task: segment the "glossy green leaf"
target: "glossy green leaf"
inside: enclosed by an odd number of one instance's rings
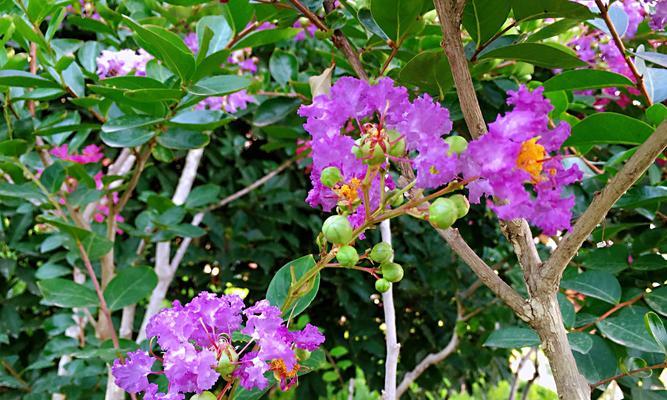
[[[585,252],[582,252],[581,261],[587,270],[592,270],[603,271],[611,274],[615,274],[630,267],[629,260],[629,250],[623,244],[618,244],[610,247],[606,247],[590,249]]]
[[[510,11],[510,4],[509,0],[470,0],[466,5],[463,16],[463,25],[478,47],[496,34],[504,24]]]
[[[192,189],[186,200],[185,205],[186,208],[191,209],[199,208],[208,205],[217,201],[219,194],[221,190],[220,186],[212,184],[205,184],[207,185],[198,186]]]
[[[111,250],[113,246],[113,242],[102,236],[94,232],[77,227],[54,217],[46,217],[42,216],[38,219],[58,228],[62,232],[70,236],[75,242],[79,242],[91,261],[94,261],[100,258]],[[77,246],[77,251],[79,250]]]
[[[563,321],[565,326],[569,328],[574,326],[576,316],[575,313],[574,305],[570,302],[566,296],[561,293],[558,293],[557,298],[561,312]]]
[[[560,283],[562,288],[574,290],[585,295],[599,299],[612,304],[616,304],[620,301],[621,293],[621,287],[616,277],[609,273],[601,271],[587,271],[578,275],[573,279],[564,280]]]
[[[62,185],[64,182],[66,177],[65,173],[65,169],[61,161],[55,161],[54,163],[45,169],[40,177],[40,181],[47,191],[54,193],[60,190]]]
[[[138,40],[146,50],[160,60],[164,62],[166,66],[180,77],[182,81],[186,81],[195,72],[195,61],[194,57],[190,51],[180,38],[175,34],[163,28],[155,26],[143,26],[127,16],[123,16],[124,22],[136,33]]]
[[[420,53],[410,60],[401,70],[399,76],[399,80],[403,83],[415,85],[441,97],[453,86],[453,78],[450,66],[443,52],[439,49],[435,50],[431,50]]]
[[[667,316],[667,286],[663,286],[653,290],[645,296],[646,303],[654,310],[663,316]]]
[[[277,123],[290,114],[300,105],[300,101],[297,99],[293,99],[282,97],[272,98],[265,101],[257,108],[253,122],[254,126],[263,127]]]
[[[536,332],[529,328],[515,327],[499,328],[492,332],[486,340],[483,345],[487,347],[492,347],[512,349],[518,348],[538,346],[541,342]]]
[[[585,353],[581,353],[577,351],[573,352],[574,357],[578,368],[581,374],[591,383],[599,382],[601,380],[615,375],[618,370],[618,363],[615,355],[606,341],[597,335],[589,335],[593,343],[591,349]]]
[[[645,308],[637,306],[630,306],[622,309],[610,317],[600,321],[596,324],[601,333],[614,342],[624,346],[643,351],[650,352],[661,352],[660,348],[647,331],[644,322],[644,315],[648,310]]]
[[[93,307],[99,304],[98,298],[94,290],[82,285],[75,283],[71,280],[58,278],[36,282],[46,303],[65,308],[80,307]]]
[[[0,70],[0,85],[6,86],[17,87],[47,88],[61,88],[60,84],[56,82],[28,72],[17,70]]]
[[[652,133],[654,129],[649,125],[637,119],[621,114],[610,112],[602,112],[593,114],[572,127],[572,131],[571,135],[564,143],[565,146],[585,146],[605,144],[615,144],[638,145],[644,142]]]
[[[282,307],[287,299],[289,290],[292,282],[292,271],[294,271],[294,278],[297,280],[303,276],[315,266],[315,261],[312,255],[308,255],[289,262],[276,272],[269,285],[266,293],[266,297],[273,306]],[[312,288],[295,302],[290,309],[285,311],[284,315],[290,315],[294,317],[298,315],[304,311],[316,296],[319,289],[320,279],[319,272],[312,281]]]
[[[150,294],[157,284],[157,276],[151,268],[147,267],[130,267],[120,270],[117,274],[108,284],[104,291],[104,297],[110,311],[118,310],[138,302]]]
[[[30,146],[26,140],[20,139],[8,139],[0,142],[0,155],[8,156],[13,157],[17,157],[27,152]]]
[[[662,256],[658,254],[646,254],[640,256],[633,260],[631,264],[631,268],[635,270],[642,271],[654,271],[667,268],[667,260]]]
[[[522,61],[546,68],[574,68],[588,65],[572,54],[550,45],[535,43],[520,43],[495,49],[482,54],[478,59],[501,59]]]
[[[568,341],[573,350],[579,353],[584,354],[588,353],[593,347],[593,342],[592,335],[587,333],[579,332],[572,332],[567,334]]]
[[[545,92],[564,90],[576,90],[595,89],[609,87],[633,86],[635,84],[626,77],[622,75],[607,71],[599,70],[581,69],[579,70],[565,71],[556,75],[544,82]]]
[[[625,194],[614,204],[613,208],[634,208],[647,206],[656,204],[663,201],[667,200],[667,186],[644,186],[632,189]]]
[[[370,9],[374,20],[389,38],[398,43],[405,34],[418,22],[423,6],[422,0],[370,0]]]
[[[235,50],[247,47],[257,47],[275,43],[281,41],[291,39],[300,31],[300,29],[294,28],[284,28],[280,29],[273,29],[256,31],[244,37],[235,44],[231,50]]]
[[[109,133],[132,129],[140,128],[154,125],[162,121],[162,119],[154,117],[142,115],[127,115],[117,118],[111,119],[104,124],[101,128],[102,131]]]
[[[233,93],[248,87],[251,81],[246,77],[235,75],[218,75],[201,80],[191,87],[187,89],[189,93],[200,96],[222,96]]]
[[[292,53],[282,50],[277,49],[272,54],[269,60],[269,68],[271,75],[275,81],[282,85],[286,85],[291,80],[296,80],[298,72],[298,60]]]
[[[568,0],[542,0],[538,1],[530,0],[510,0],[515,18],[521,21],[535,19],[564,17],[568,18],[585,19],[593,17],[593,13],[585,6]]]
[[[181,112],[169,120],[169,124],[188,129],[201,130],[211,130],[228,123],[234,119],[232,115],[216,110],[194,110]]]
[[[108,146],[117,148],[132,147],[136,147],[148,142],[152,138],[155,136],[155,132],[151,130],[136,128],[107,132],[104,131],[100,133],[100,139]]]
[[[652,125],[656,126],[663,122],[663,121],[667,119],[667,106],[661,103],[657,103],[649,107],[646,111],[646,118]]]
[[[183,91],[176,89],[170,89],[152,88],[147,89],[139,89],[127,91],[123,94],[130,99],[140,102],[145,102],[174,101],[179,100],[183,95]]]
[[[649,312],[644,315],[644,320],[646,328],[651,336],[658,345],[663,353],[667,354],[667,331],[661,318],[655,312]]]
[[[199,148],[206,146],[209,142],[211,136],[198,131],[191,131],[179,128],[170,129],[158,136],[157,139],[158,143],[167,148],[177,150],[185,150]]]
[[[196,31],[199,42],[201,43],[205,33],[205,29],[209,28],[213,34],[206,50],[206,54],[202,55],[208,55],[219,51],[225,49],[228,43],[233,38],[233,30],[224,17],[217,15],[203,16],[197,23],[196,27]]]

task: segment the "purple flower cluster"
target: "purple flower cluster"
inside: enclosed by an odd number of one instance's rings
[[[124,49],[119,51],[103,50],[100,56],[96,58],[97,66],[97,74],[101,79],[109,77],[122,76],[127,75],[133,72],[138,76],[145,76],[146,63],[152,59],[152,56],[142,49],[137,52],[129,49]]]
[[[664,30],[667,23],[667,0],[657,0],[654,5],[654,8],[649,25],[652,29],[657,31]]]
[[[234,295],[217,296],[204,291],[183,307],[177,300],[171,308],[164,309],[152,318],[147,326],[146,331],[148,337],[155,337],[164,354],[161,358],[140,350],[128,354],[124,361],[115,360],[112,370],[117,385],[130,393],[144,392],[144,400],[180,400],[185,398],[183,393],[200,393],[213,387],[221,376],[228,381],[239,379],[240,385],[249,390],[255,388],[264,389],[270,383],[264,373],[272,371],[280,383],[281,388],[285,390],[296,382],[296,377],[300,366],[296,353],[298,349],[309,351],[316,350],[324,341],[324,337],[317,328],[309,324],[301,331],[289,331],[283,320],[281,311],[264,300],[244,309],[243,299]],[[153,374],[164,374],[169,382],[167,393],[158,392],[157,384],[150,382],[148,377]],[[250,340],[243,349],[236,348],[232,342],[233,333],[248,335]],[[163,371],[152,371],[156,360],[161,360]],[[241,354],[241,358],[237,360],[237,354]]]
[[[501,219],[525,218],[542,229],[545,234],[549,235],[570,227],[571,210],[574,205],[574,196],[563,197],[563,187],[581,179],[582,173],[575,165],[567,169],[562,165],[562,158],[557,152],[570,133],[570,126],[563,121],[553,129],[548,128],[548,114],[553,107],[542,95],[542,87],[531,92],[523,85],[516,91],[509,91],[508,103],[513,109],[490,124],[488,133],[471,142],[461,158],[461,166],[464,177],[468,179],[478,178],[468,185],[471,203],[478,203],[483,195],[489,197],[491,207]]]
[[[423,188],[434,188],[448,182],[456,176],[456,156],[447,156],[448,146],[442,137],[452,129],[448,111],[426,95],[411,103],[406,88],[395,86],[391,79],[383,78],[373,85],[358,79],[346,77],[339,79],[331,89],[330,94],[317,96],[311,105],[300,107],[299,114],[307,119],[304,128],[311,134],[312,159],[311,182],[313,186],[306,201],[313,207],[321,206],[326,212],[341,204],[356,206],[357,211],[349,217],[354,226],[359,226],[364,220],[362,195],[360,182],[365,178],[368,169],[364,159],[352,153],[361,145],[359,137],[365,137],[369,146],[384,146],[388,143],[404,140],[408,151],[416,155],[413,159],[388,155],[388,159],[411,162],[417,171],[417,186]],[[320,180],[321,172],[328,167],[338,167],[344,180],[334,188],[324,186]],[[371,183],[369,203],[372,210],[379,205],[381,177],[375,176]],[[394,189],[391,180],[387,175],[385,182],[388,189]],[[398,132],[398,137],[389,137],[391,132]]]

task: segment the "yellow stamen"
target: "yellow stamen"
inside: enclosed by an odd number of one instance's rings
[[[288,371],[286,365],[282,359],[277,359],[272,361],[271,362],[271,370],[275,372],[280,378],[293,378],[297,373],[299,369],[299,365],[297,363],[291,371]]]
[[[529,173],[533,181],[537,182],[541,180],[540,175],[542,171],[542,162],[546,156],[546,152],[543,146],[536,143],[539,138],[534,138],[522,143],[519,155],[516,162],[518,168],[522,169]]]
[[[356,178],[352,178],[349,183],[341,186],[337,191],[338,196],[343,200],[347,201],[351,204],[358,199],[358,190],[361,184],[360,180]]]

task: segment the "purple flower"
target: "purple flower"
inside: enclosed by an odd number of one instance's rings
[[[152,317],[146,327],[146,333],[147,337],[157,337],[158,343],[162,349],[167,350],[176,349],[183,343],[188,342],[195,331],[201,326],[193,315],[190,314],[178,301],[174,301],[172,308],[164,309]]]
[[[657,0],[654,6],[654,8],[649,25],[653,30],[658,31],[663,30],[667,24],[667,0]]]
[[[66,143],[62,145],[54,148],[49,152],[55,157],[65,161],[69,161],[81,164],[96,163],[103,159],[104,155],[101,147],[93,144],[86,146],[83,150],[81,154],[69,154],[68,144]]]
[[[293,335],[295,345],[299,348],[310,351],[314,351],[324,342],[325,338],[319,331],[316,327],[308,323],[304,328],[304,329],[298,332],[294,332]]]
[[[197,350],[191,343],[182,343],[179,347],[166,353],[163,360],[165,374],[169,381],[171,391],[184,393],[189,392],[195,392],[199,393],[212,387],[219,378],[219,374],[214,370],[218,363],[215,353],[207,349]]]
[[[146,390],[149,385],[148,376],[151,372],[152,365],[154,364],[155,359],[142,350],[136,350],[138,351],[127,353],[124,363],[116,359],[112,367],[112,373],[115,379],[115,383],[124,390],[130,393],[137,393]]]
[[[622,5],[624,10],[628,16],[628,26],[625,35],[628,38],[632,38],[636,35],[639,24],[643,21],[645,16],[644,1],[642,0],[623,0]]]
[[[268,364],[260,359],[257,355],[257,352],[249,352],[241,358],[239,367],[234,371],[233,376],[239,379],[241,386],[248,390],[255,388],[262,390],[267,387],[268,381],[264,374],[266,372],[270,369]]]
[[[97,66],[97,73],[100,78],[129,75],[133,70],[136,76],[145,76],[145,71],[146,63],[153,58],[152,56],[142,49],[137,52],[127,49],[117,51],[103,50],[100,56],[96,58]]]
[[[193,52],[191,53],[197,53],[199,48],[198,37],[196,33],[192,32],[190,32],[185,36],[184,41],[185,45]]]
[[[292,27],[295,28],[302,28],[302,30],[297,33],[293,40],[297,42],[305,40],[308,36],[312,38],[316,37],[315,36],[315,32],[319,29],[316,26],[306,19],[301,19],[295,21]]]
[[[199,102],[195,107],[195,109],[223,110],[229,113],[235,113],[240,110],[245,110],[249,103],[257,104],[257,100],[252,96],[248,94],[246,90],[242,90],[225,96],[215,97],[209,97]]]
[[[521,86],[518,91],[509,91],[508,104],[513,105],[513,110],[497,118],[495,122],[489,125],[489,133],[470,143],[467,150],[461,157],[461,165],[465,179],[479,178],[468,185],[470,201],[477,204],[482,196],[489,196],[490,206],[501,219],[525,218],[542,229],[546,235],[555,234],[557,230],[569,229],[574,197],[563,198],[562,193],[565,186],[581,179],[581,171],[575,166],[568,169],[564,169],[558,150],[570,133],[569,125],[563,122],[552,130],[548,128],[548,113],[553,107],[542,95],[542,87],[530,92],[525,86]],[[526,185],[532,186],[535,195],[526,189]]]
[[[252,56],[252,48],[245,48],[243,49],[237,50],[231,53],[227,60],[228,63],[237,65],[241,71],[249,72],[253,74],[257,72],[257,68],[258,58]]]

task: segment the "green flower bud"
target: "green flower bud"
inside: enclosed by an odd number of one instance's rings
[[[401,135],[398,131],[391,130],[387,132],[391,144],[388,152],[390,156],[397,157],[403,157],[406,152],[406,141],[404,137],[403,137],[398,140]]]
[[[464,217],[468,213],[470,206],[468,199],[464,195],[460,194],[456,194],[448,198],[455,204],[457,211],[457,219]]]
[[[392,262],[386,262],[381,265],[381,269],[383,278],[390,282],[399,282],[403,277],[404,273],[403,268],[399,264]]]
[[[385,279],[377,279],[375,283],[375,288],[378,292],[383,293],[387,292],[391,287],[391,283]]]
[[[352,148],[352,152],[355,157],[359,158],[363,158],[363,153],[362,155],[361,147],[363,144],[364,138],[363,140],[363,137],[355,140],[355,144]]]
[[[336,258],[341,265],[347,267],[351,267],[355,266],[359,259],[358,253],[354,247],[347,245],[338,249],[336,256]]]
[[[335,244],[344,243],[351,241],[353,233],[353,228],[348,220],[345,216],[335,215],[326,219],[323,225],[322,230],[326,239],[330,242]]]
[[[343,177],[340,170],[336,167],[328,167],[323,169],[321,173],[320,179],[321,183],[327,187],[331,188],[335,186],[335,185],[343,180]]]
[[[189,399],[193,400],[216,400],[216,396],[211,392],[209,391],[205,391],[199,394],[195,394]]]
[[[374,144],[367,142],[361,146],[361,151],[363,162],[368,165],[376,165],[380,164],[385,161],[386,157],[383,148],[378,144]]]
[[[456,221],[458,213],[456,204],[451,200],[447,198],[438,198],[429,206],[429,220],[433,226],[442,229],[447,229]]]
[[[375,245],[372,249],[370,254],[370,258],[374,261],[380,263],[388,262],[392,259],[393,255],[393,250],[391,245],[384,242],[380,242]]]
[[[453,154],[460,154],[467,149],[468,143],[466,139],[460,136],[448,136],[445,140],[449,147],[448,152],[449,157]]]
[[[300,348],[297,348],[295,352],[296,354],[297,359],[302,362],[307,360],[310,358],[311,354],[311,352]]]
[[[395,208],[396,208],[402,205],[404,201],[404,196],[402,193],[401,195],[395,196],[391,199],[391,206]]]
[[[221,354],[216,371],[223,377],[231,375],[235,371],[236,367],[236,363],[238,360],[238,355],[232,346],[227,346]]]

